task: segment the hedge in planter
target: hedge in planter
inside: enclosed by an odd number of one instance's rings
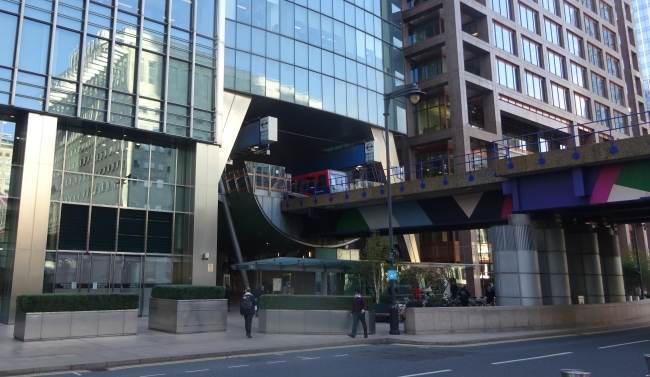
[[[26,295],[18,296],[16,300],[17,311],[27,313],[50,312],[68,312],[91,311],[122,310],[130,310],[138,308],[139,298],[138,294],[48,294]]]
[[[272,309],[295,310],[344,310],[348,311],[351,309],[353,296],[336,296],[292,295],[263,295],[260,300],[260,309]],[[370,299],[366,298],[366,302],[368,307],[368,311],[374,311],[374,303]]]
[[[137,333],[137,321],[139,296],[135,294],[41,294],[39,295],[26,295],[17,297],[17,309],[14,330],[14,338],[24,341],[104,336],[133,335]]]
[[[225,288],[221,286],[208,286],[186,285],[161,285],[153,287],[151,294],[152,298],[160,299],[183,300],[194,300],[217,299],[223,299],[225,294]]]
[[[150,329],[174,333],[192,333],[214,331],[226,331],[228,304],[224,299],[225,291],[224,287],[216,286],[172,285],[162,285],[153,287],[150,300],[148,324]]]

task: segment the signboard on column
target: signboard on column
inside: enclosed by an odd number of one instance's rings
[[[377,148],[377,146],[375,141],[370,141],[366,142],[364,147],[365,159],[365,163],[367,164],[372,163],[376,163],[381,162],[380,157],[380,148]]]
[[[277,142],[278,138],[278,119],[274,117],[266,117],[260,119],[260,123],[259,127],[260,133],[260,145],[265,145],[273,142]]]

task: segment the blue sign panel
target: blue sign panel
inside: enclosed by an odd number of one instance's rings
[[[387,279],[390,280],[397,280],[397,270],[387,270]]]

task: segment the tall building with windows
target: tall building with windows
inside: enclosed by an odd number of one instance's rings
[[[0,322],[13,322],[16,295],[43,292],[133,292],[141,294],[140,315],[148,312],[148,295],[153,285],[175,283],[216,284],[233,253],[230,245],[219,237],[219,181],[227,161],[244,167],[243,156],[231,152],[242,124],[267,116],[277,117],[280,136],[268,155],[249,154],[245,158],[277,165],[378,137],[383,127],[383,94],[405,83],[400,1],[359,0],[0,0],[0,21],[3,26],[0,61],[0,195]],[[396,133],[407,133],[406,103],[396,100],[391,106],[390,128]],[[259,238],[253,229],[239,229],[245,238]],[[269,245],[268,239],[259,239],[259,245]]]
[[[638,55],[639,63],[642,74],[642,81],[641,85],[646,101],[646,109],[650,103],[650,20],[650,2],[643,0],[634,0],[631,4],[635,28],[636,32],[635,35],[638,46]]]
[[[405,68],[411,80],[427,93],[427,99],[417,104],[407,117],[407,133],[399,145],[402,164],[423,162],[426,166],[423,174],[436,175],[484,168],[493,142],[510,137],[510,153],[516,155],[539,153],[539,144],[545,149],[566,148],[559,142],[539,143],[534,133],[543,131],[555,139],[570,132],[567,126],[573,124],[577,134],[612,130],[612,137],[617,138],[648,133],[648,125],[625,128],[629,119],[623,115],[640,113],[629,118],[630,125],[647,122],[647,115],[630,1],[592,0],[513,0],[427,1],[405,1],[403,13]],[[479,230],[420,234],[421,260],[475,263],[485,255],[486,233]],[[471,155],[469,164],[454,165],[454,156]],[[467,272],[478,280],[479,271]],[[595,142],[583,136],[581,143]],[[609,138],[609,132],[604,132],[600,138]],[[482,292],[478,284],[476,292]]]

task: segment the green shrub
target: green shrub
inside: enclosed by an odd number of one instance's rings
[[[139,296],[136,294],[39,294],[37,295],[26,295],[18,296],[16,300],[17,307],[17,311],[26,313],[41,312],[64,312],[71,311],[124,310],[137,309],[139,305]]]
[[[187,285],[160,285],[153,287],[151,295],[152,298],[177,300],[190,300],[213,299],[224,299],[225,288],[221,286],[209,286]]]
[[[260,300],[260,309],[274,309],[297,310],[344,310],[348,311],[351,309],[353,297],[349,296],[331,296],[299,295],[263,295]],[[371,299],[365,297],[369,312],[374,310],[374,304]]]

